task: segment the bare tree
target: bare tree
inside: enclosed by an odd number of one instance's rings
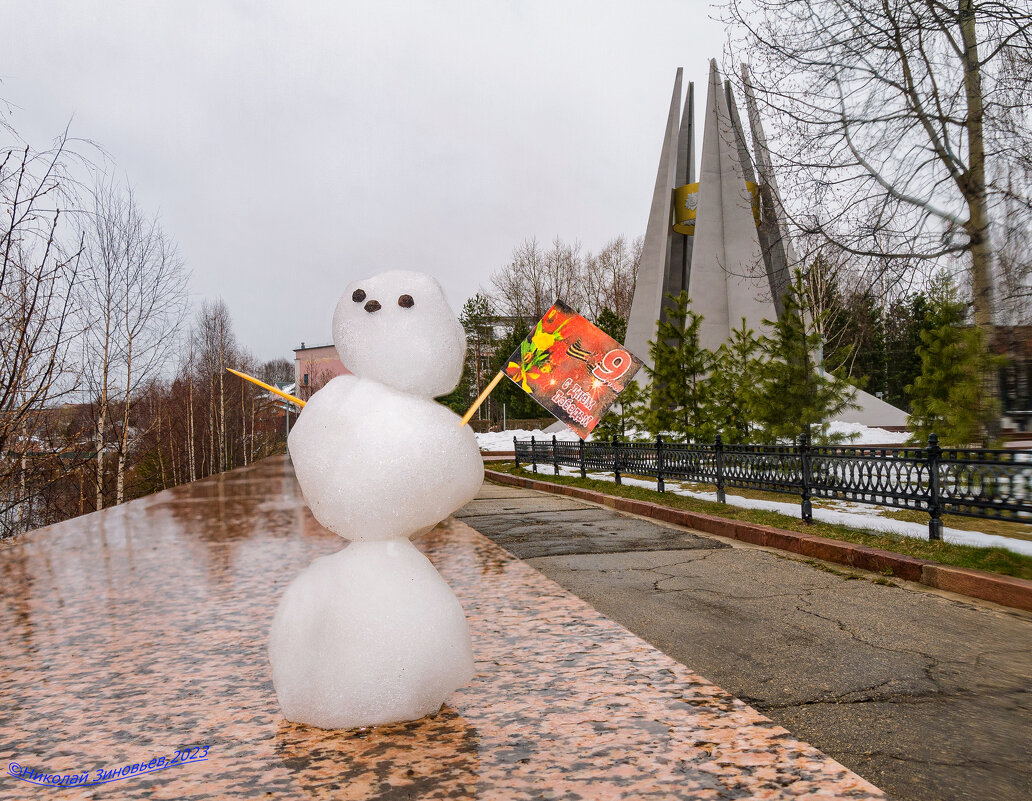
[[[567,242],[556,236],[547,252],[540,246],[536,238],[530,238],[514,248],[511,260],[492,275],[492,299],[494,307],[503,314],[529,322],[538,320],[557,299],[593,318],[606,306],[625,317],[629,308],[641,250],[641,238],[629,245],[622,236],[607,244],[597,257],[582,253],[580,242]]]
[[[581,253],[581,244],[576,241],[568,243],[555,236],[550,250],[545,254],[546,298],[550,298],[544,310],[556,300],[561,300],[572,308],[581,309],[584,301],[584,285],[583,280],[585,263]]]
[[[95,493],[95,510],[104,507],[106,432],[113,392],[114,363],[117,357],[117,332],[119,328],[118,316],[121,310],[119,268],[123,247],[119,241],[117,227],[106,215],[100,189],[94,197],[93,215],[87,228],[88,240],[83,255],[84,269],[80,286],[81,308],[85,311],[83,323],[83,374],[87,389],[96,406],[94,436],[96,460]]]
[[[125,470],[131,444],[131,412],[136,393],[159,375],[166,371],[168,360],[177,343],[177,338],[187,310],[186,271],[174,245],[161,230],[156,218],[144,219],[140,217],[130,189],[125,207],[124,223],[130,228],[135,248],[127,254],[126,269],[123,275],[123,304],[120,335],[124,349],[122,392],[122,423],[117,447],[118,457],[116,476],[116,504],[124,501]]]
[[[877,271],[909,273],[925,262],[928,275],[953,256],[966,259],[975,323],[991,338],[994,319],[994,241],[1006,198],[1012,202],[1010,214],[1029,214],[1032,138],[1027,90],[1032,49],[1032,11],[1027,0],[1005,3],[988,0],[894,0],[873,4],[859,0],[726,0],[727,18],[734,26],[730,48],[749,55],[753,86],[775,124],[774,160],[785,180],[786,205],[797,228],[844,252],[874,258]]]
[[[112,406],[117,405],[119,419],[114,428],[113,445],[117,458],[115,473],[115,503],[125,501],[125,477],[133,439],[133,405],[139,392],[167,369],[186,310],[186,272],[174,246],[164,234],[156,217],[143,215],[130,187],[122,188],[106,178],[96,186],[88,243],[84,257],[83,309],[88,321],[84,353],[88,384],[97,406],[95,436],[97,456],[96,509],[104,506],[104,458],[108,442],[107,427]]]
[[[32,503],[52,480],[55,462],[59,464],[59,445],[43,432],[48,426],[45,407],[76,389],[74,365],[68,354],[74,333],[72,329],[73,293],[81,252],[81,240],[74,226],[65,226],[61,208],[74,207],[74,186],[67,172],[68,140],[65,134],[48,151],[35,151],[27,145],[0,149],[0,330],[4,331],[0,339],[0,536],[36,525]]]
[[[0,148],[0,400],[0,537],[52,522],[262,458],[285,444],[281,409],[249,384],[225,380],[224,367],[235,364],[273,379],[292,375],[292,364],[284,359],[259,365],[234,341],[228,309],[220,300],[204,304],[173,374],[168,370],[185,310],[186,273],[170,239],[163,233],[156,217],[143,215],[130,190],[107,180],[98,184],[86,210],[68,162],[85,162],[61,137],[50,151],[38,152],[24,146]],[[91,402],[57,404],[86,395]],[[0,113],[0,129],[11,132]]]
[[[205,301],[198,313],[195,329],[195,345],[198,369],[201,375],[201,381],[208,384],[208,424],[209,468],[201,474],[212,474],[227,469],[228,444],[227,439],[225,367],[236,362],[237,348],[228,308],[222,298],[211,301]]]
[[[314,393],[322,388],[337,375],[332,370],[325,366],[321,366],[319,361],[311,359],[300,362],[299,371],[301,378],[301,384],[296,389],[295,394],[303,400],[307,401]]]
[[[1032,216],[1023,213],[1016,199],[1012,195],[1004,198],[999,219],[996,254],[996,279],[994,283],[1000,290],[996,308],[996,321],[1007,328],[1032,324],[1032,260],[1030,256],[1030,245],[1032,238]]]
[[[181,355],[182,361],[179,374],[186,389],[184,400],[185,404],[186,427],[185,436],[186,475],[188,481],[195,481],[198,477],[195,446],[196,442],[194,392],[194,381],[196,336],[192,327],[188,332],[186,338],[186,351]]]
[[[514,248],[511,260],[492,276],[492,283],[497,307],[506,314],[528,321],[539,318],[554,300],[548,297],[544,255],[536,238],[529,238]]]
[[[629,243],[622,235],[607,242],[597,255],[588,255],[584,260],[583,283],[584,300],[582,312],[592,320],[597,320],[602,311],[607,308],[623,319],[627,319],[636,281],[641,249],[641,238]]]

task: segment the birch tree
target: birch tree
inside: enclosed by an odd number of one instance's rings
[[[195,345],[198,367],[201,373],[201,380],[208,384],[208,418],[209,474],[227,469],[227,441],[225,368],[235,362],[237,348],[228,307],[220,297],[212,301],[205,301],[198,313],[195,326]]]
[[[109,444],[108,425],[113,408],[119,416],[110,442],[116,452],[115,503],[125,501],[125,479],[133,439],[132,410],[138,392],[168,367],[186,309],[186,271],[173,243],[164,234],[156,217],[146,215],[140,210],[131,187],[121,187],[109,180],[102,180],[95,189],[88,244],[85,251],[85,279],[83,283],[83,311],[87,321],[84,356],[89,388],[96,404],[96,509],[105,506],[105,453]]]

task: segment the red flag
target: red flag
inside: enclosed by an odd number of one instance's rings
[[[642,365],[641,361],[610,336],[558,300],[548,311],[503,367],[503,372],[547,410],[573,430],[583,439],[587,437]]]

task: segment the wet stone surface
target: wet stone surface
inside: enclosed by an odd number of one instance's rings
[[[453,695],[439,714],[414,722],[354,731],[326,731],[288,723],[279,714],[270,678],[265,643],[273,611],[285,586],[315,557],[341,549],[342,541],[319,526],[306,509],[286,458],[273,460],[31,533],[0,547],[0,759],[47,773],[76,773],[145,762],[187,746],[208,747],[206,760],[86,788],[43,788],[0,774],[1,799],[53,798],[254,799],[640,799],[882,799],[876,788],[721,689],[634,635],[458,520],[448,522],[416,541],[455,590],[466,611],[473,635],[477,673],[471,684]]]
[[[898,801],[1027,801],[1032,794],[1032,615],[951,597],[868,574],[861,576],[840,565],[826,571],[789,556],[744,545],[721,549],[665,550],[649,548],[566,554],[547,552],[554,536],[543,531],[538,555],[528,556],[528,563],[664,652],[703,675],[874,783]],[[522,523],[512,518],[497,533],[474,517],[470,522],[514,552],[530,554],[536,546],[532,529],[524,530],[525,541],[509,544],[507,530]],[[613,512],[586,503],[583,518],[572,512],[563,513],[563,526],[576,531],[578,520],[595,521]],[[523,494],[525,510],[540,492],[497,486],[482,493]],[[625,515],[630,532],[640,525],[644,537],[650,522]],[[527,510],[521,520],[538,517]]]

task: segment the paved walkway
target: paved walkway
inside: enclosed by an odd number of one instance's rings
[[[457,801],[612,801],[623,799],[879,801],[883,792],[625,629],[459,521],[451,520],[415,540],[452,586],[466,611],[474,641],[477,674],[434,715],[406,723],[346,731],[326,731],[284,721],[271,684],[266,644],[271,617],[284,588],[314,557],[339,551],[346,543],[317,524],[304,503],[287,459],[276,458],[29,533],[0,547],[0,799],[209,799],[413,801],[430,798]],[[31,786],[57,774],[77,783],[66,789]]]
[[[908,586],[883,586],[869,575],[858,578],[837,567],[834,573],[766,550],[696,534],[563,497],[486,483],[479,497],[455,515],[670,656],[734,694],[902,801],[1028,800],[1032,779],[1032,617]]]

